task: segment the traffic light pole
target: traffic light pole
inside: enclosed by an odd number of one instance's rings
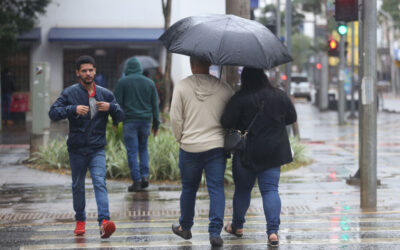
[[[363,58],[363,77],[361,85],[361,104],[359,121],[360,127],[359,163],[361,178],[360,191],[361,208],[366,209],[375,209],[377,205],[377,98],[376,77],[377,31],[377,11],[376,0],[364,0],[362,9],[363,31],[363,40],[362,38],[363,48],[362,52]]]
[[[339,70],[339,77],[338,94],[339,98],[338,99],[338,119],[339,125],[344,125],[345,123],[345,103],[346,105],[344,86],[344,75],[345,55],[345,38],[347,38],[343,35],[340,36],[339,49],[339,55],[340,59]]]

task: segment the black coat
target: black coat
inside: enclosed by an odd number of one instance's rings
[[[228,103],[221,118],[221,123],[224,128],[233,128],[245,131],[263,103],[264,107],[262,112],[258,116],[250,130],[247,136],[246,149],[240,153],[241,162],[245,167],[256,171],[260,171],[267,168],[276,167],[289,163],[293,160],[286,126],[297,121],[297,115],[294,106],[286,93],[280,89],[272,88],[265,88],[254,92],[246,91],[240,91],[235,94]]]
[[[110,108],[108,112],[97,112],[92,119],[89,111],[85,116],[77,115],[76,108],[79,105],[89,106],[89,100],[88,91],[81,86],[80,82],[65,89],[51,107],[49,113],[50,119],[54,121],[62,120],[67,118],[69,121],[69,134],[67,142],[68,149],[73,151],[84,150],[94,150],[103,148],[106,144],[106,127],[108,120],[108,115],[110,114],[114,122],[117,123],[123,120],[124,113],[119,105],[116,101],[112,92],[100,86],[96,85],[95,99],[98,101],[110,102]]]

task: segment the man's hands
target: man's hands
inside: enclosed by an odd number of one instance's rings
[[[96,106],[98,111],[102,111],[105,112],[109,111],[110,107],[110,103],[106,102],[96,102]],[[89,111],[89,106],[82,105],[78,105],[76,108],[76,112],[77,114],[82,116],[86,115]]]
[[[82,116],[86,115],[89,111],[89,106],[82,105],[78,105],[76,108],[76,112],[78,115],[82,115]]]
[[[109,111],[110,105],[108,102],[97,102],[96,104],[98,111],[105,111],[105,112]]]

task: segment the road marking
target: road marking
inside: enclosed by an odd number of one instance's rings
[[[343,230],[343,227],[340,225],[333,227],[327,227],[323,228],[319,227],[316,229],[315,227],[305,228],[281,228],[278,232],[282,235],[293,233],[305,233],[309,234],[326,233],[356,233],[381,232],[400,232],[400,227],[364,227],[360,230],[356,227],[351,227],[347,230]],[[29,238],[33,241],[48,240],[55,240],[59,239],[68,240],[86,240],[99,239],[98,232],[94,233],[88,230],[84,236],[73,236],[72,229],[68,235],[55,234],[49,235],[50,234],[40,235],[34,235]],[[136,236],[150,236],[154,237],[161,236],[168,236],[173,235],[171,230],[162,230],[164,231],[144,232],[117,232],[112,235],[111,239],[118,239]],[[249,237],[257,235],[261,236],[266,234],[265,230],[260,231],[260,229],[250,228],[246,227],[244,231],[244,237]],[[193,237],[205,235],[209,235],[208,230],[200,230],[196,229],[192,231]],[[229,236],[230,235],[224,232],[223,231],[222,236],[225,235]]]
[[[342,215],[342,217],[325,218],[292,220],[281,220],[281,227],[292,224],[319,224],[336,222],[341,221],[345,221],[348,223],[374,223],[381,222],[400,223],[400,218],[372,218],[366,217],[368,218],[347,217],[346,215]],[[144,228],[170,228],[171,224],[166,222],[164,223],[154,223],[156,222],[142,223],[133,222],[127,223],[119,223],[115,221],[117,229],[128,229],[135,228],[133,229]],[[65,231],[73,231],[75,225],[71,224],[67,226],[65,225],[48,226],[36,229],[37,232]],[[265,220],[253,221],[248,220],[245,225],[265,225]],[[195,220],[194,227],[205,227],[209,225],[208,221],[199,222]],[[91,223],[86,225],[86,230],[95,230],[99,229],[99,227]]]
[[[128,247],[143,248],[169,247],[170,248],[174,247],[193,246],[210,246],[208,240],[200,241],[162,241],[140,242],[119,242],[103,241],[95,243],[87,243],[83,242],[72,244],[57,244],[35,245],[26,245],[19,248],[22,250],[45,249],[71,249],[82,248],[86,249],[95,248],[124,248]],[[287,244],[291,246],[296,245],[349,245],[372,244],[380,244],[385,243],[400,244],[400,238],[366,238],[348,239],[344,238],[332,239],[315,239],[293,240],[281,238],[280,243],[281,246]],[[247,238],[249,239],[224,239],[224,246],[244,246],[248,247],[260,245],[266,245],[266,240]]]

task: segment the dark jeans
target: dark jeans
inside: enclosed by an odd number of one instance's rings
[[[124,122],[123,127],[124,141],[127,152],[128,163],[130,168],[131,173],[131,177],[133,181],[139,181],[143,177],[149,177],[149,165],[148,142],[148,138],[150,134],[150,122]],[[138,164],[138,151],[139,153],[140,164]]]
[[[108,196],[106,184],[106,170],[105,151],[103,149],[88,153],[69,152],[69,156],[72,176],[73,205],[75,212],[75,219],[78,221],[86,221],[85,204],[86,204],[85,197],[85,178],[87,169],[89,169],[92,180],[97,206],[99,225],[103,219],[109,220],[109,209]]]
[[[208,191],[210,199],[209,216],[209,227],[208,231],[211,236],[219,236],[223,226],[225,204],[224,183],[224,174],[226,166],[226,155],[223,148],[217,148],[205,152],[195,153],[191,153],[180,149],[179,160],[179,166],[181,175],[182,189],[180,200],[181,215],[179,220],[180,224],[184,230],[190,230],[193,225],[193,220],[195,213],[195,206],[196,196],[202,176],[203,168],[205,172]]]
[[[267,223],[267,234],[276,233],[278,232],[280,223],[281,201],[278,191],[278,187],[280,176],[280,167],[270,168],[261,172],[256,173],[241,166],[239,155],[235,154],[233,161],[233,174],[235,186],[235,190],[233,200],[233,218],[232,223],[235,228],[243,228],[243,224],[245,223],[245,215],[249,207],[251,198],[251,192],[257,178],[260,191],[262,196],[264,212]]]
[[[3,93],[2,96],[2,120],[10,120],[11,118],[11,98],[12,94],[7,93]]]

